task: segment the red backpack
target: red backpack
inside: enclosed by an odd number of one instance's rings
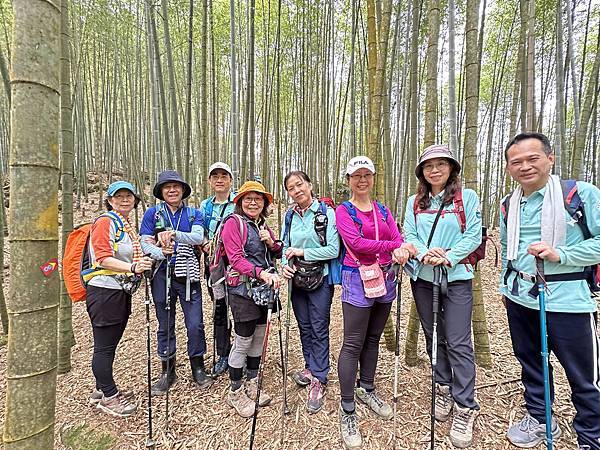
[[[482,226],[482,239],[480,245],[475,250],[462,260],[458,264],[471,264],[475,269],[478,262],[485,258],[486,245],[490,239],[487,233],[487,227]],[[463,200],[462,189],[460,189],[455,194],[453,201],[454,209],[450,210],[444,210],[441,214],[445,214],[452,213],[456,214],[460,225],[461,233],[464,233],[466,229],[466,217]],[[413,212],[416,220],[417,213],[437,213],[437,210],[423,210],[419,209],[418,202],[415,201],[413,207]],[[496,247],[495,267],[498,265],[498,252]],[[494,246],[496,245],[491,241]]]

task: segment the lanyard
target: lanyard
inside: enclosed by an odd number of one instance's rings
[[[170,225],[173,230],[178,231],[182,215],[183,215],[183,207],[181,207],[177,210],[182,209],[179,217],[177,221],[177,225],[175,227],[172,223],[170,210],[166,204],[165,204],[164,208],[165,208]],[[176,216],[174,215],[178,212],[177,211],[172,215]]]

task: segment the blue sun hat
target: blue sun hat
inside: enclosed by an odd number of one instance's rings
[[[130,191],[139,202],[140,198],[134,185],[127,181],[121,180],[122,181],[117,181],[110,184],[107,189],[107,196],[113,197],[118,190],[125,189]]]

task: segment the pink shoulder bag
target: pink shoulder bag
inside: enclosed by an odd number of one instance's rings
[[[362,280],[364,289],[365,297],[370,298],[375,298],[384,296],[387,292],[384,274],[379,264],[379,254],[376,254],[376,262],[369,265],[363,265],[356,256],[344,242],[347,251],[357,264],[361,280]],[[375,228],[375,240],[379,241],[379,231],[377,211],[378,207],[374,202],[373,205],[373,209]]]

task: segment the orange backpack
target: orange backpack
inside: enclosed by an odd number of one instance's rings
[[[89,253],[89,242],[92,223],[86,223],[75,228],[69,235],[66,244],[62,261],[62,268],[63,280],[69,296],[74,303],[86,300],[86,287],[88,279],[85,282],[81,272],[93,272],[96,268],[90,268]],[[101,215],[110,217],[113,221],[117,230],[117,236],[115,240],[115,244],[123,239],[125,234],[121,220],[114,214],[108,213]]]

